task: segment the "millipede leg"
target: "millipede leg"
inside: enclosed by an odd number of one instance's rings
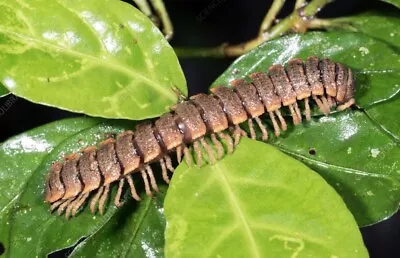
[[[353,98],[351,99],[347,102],[338,106],[337,109],[338,111],[342,111],[348,108],[354,104],[355,104],[355,100]]]
[[[90,203],[90,209],[92,213],[95,213],[96,210],[95,207],[98,201],[104,190],[104,187],[100,187],[96,194],[92,199]]]
[[[146,169],[148,176],[149,176],[151,185],[153,190],[156,190],[154,191],[159,192],[159,189],[155,179],[155,177],[151,167],[148,165],[146,165]]]
[[[200,148],[198,140],[197,142],[196,140],[193,144],[194,151],[196,156],[196,163],[198,167],[201,167],[202,165],[202,150]]]
[[[300,122],[296,113],[295,113],[293,105],[292,104],[288,106],[293,120],[294,125],[296,125],[300,123]]]
[[[125,179],[123,178],[121,179],[120,179],[117,193],[115,197],[114,202],[115,206],[118,207],[122,206],[125,203],[120,201],[121,197],[122,191],[125,181]]]
[[[305,98],[304,101],[305,107],[305,111],[306,119],[307,121],[311,120],[311,114],[309,102],[309,98]]]
[[[72,210],[72,216],[75,216],[78,210],[86,200],[89,196],[89,193],[85,193],[83,197],[81,198],[79,202],[76,203],[76,206],[75,204]]]
[[[265,141],[268,139],[268,132],[266,128],[263,124],[260,118],[258,117],[256,117],[254,118],[260,129],[262,133],[262,140]]]
[[[137,193],[136,189],[134,185],[134,183],[132,179],[131,175],[127,175],[126,177],[128,184],[129,184],[132,197],[137,201],[140,201],[141,199]]]
[[[149,197],[153,197],[153,195],[150,189],[150,187],[146,172],[144,169],[141,169],[141,175],[144,182],[145,187],[145,191],[146,193]]]
[[[59,200],[58,201],[53,203],[50,208],[50,212],[52,212],[57,208],[63,203],[67,200],[61,199]]]
[[[176,147],[177,162],[180,163],[181,163],[183,151],[182,148],[181,144],[180,146]]]
[[[255,140],[256,138],[256,134],[254,128],[254,127],[252,119],[248,119],[248,124],[250,132],[251,139]]]
[[[65,214],[67,221],[70,217],[72,209],[82,198],[83,196],[84,198],[84,194],[81,194],[71,202],[66,208]]]
[[[268,112],[273,125],[275,135],[278,137],[280,134],[280,128],[275,118],[275,116],[273,112],[271,111]]]
[[[104,205],[106,200],[108,196],[110,185],[107,185],[104,187],[104,191],[101,197],[100,198],[99,203],[99,207],[98,207],[100,215],[103,215],[104,209]]]
[[[164,161],[164,159],[160,159],[160,161],[159,161],[162,171],[162,176],[164,181],[168,184],[170,183],[170,182],[167,171],[166,165]]]
[[[184,154],[184,156],[185,160],[189,167],[190,166],[193,164],[193,163],[191,154],[187,146],[184,146],[183,150]]]
[[[165,155],[164,160],[165,158],[166,167],[167,167],[169,171],[173,173],[174,171],[174,167],[172,166],[172,162],[171,158],[167,155]]]
[[[239,130],[237,130],[237,125],[233,131],[234,142],[234,146],[238,145],[238,144],[240,140],[241,134]]]
[[[331,96],[327,96],[327,102],[329,106],[329,108],[332,108],[334,106],[334,102],[332,97]]]
[[[275,114],[276,114],[281,124],[281,128],[284,132],[285,131],[287,130],[287,126],[286,122],[281,113],[279,109],[277,109],[276,111],[275,109]]]
[[[217,139],[215,134],[211,134],[211,139],[213,143],[216,147],[217,149],[217,158],[218,160],[222,158],[224,153],[224,150],[222,145],[221,142],[217,141],[219,140]]]
[[[211,164],[215,164],[216,160],[215,159],[214,152],[212,148],[210,146],[204,139],[205,138],[201,138],[200,141],[201,145],[203,146],[206,151],[208,155],[209,161],[210,159]]]
[[[324,115],[328,115],[329,113],[329,109],[327,109],[325,105],[322,102],[317,96],[313,95],[313,98],[316,103],[320,109],[321,111]]]
[[[298,103],[296,102],[293,104],[294,108],[294,109],[297,115],[298,119],[301,124],[302,121],[302,115],[298,106]]]
[[[70,198],[59,206],[57,212],[59,216],[63,213],[65,209],[74,199],[75,198]]]
[[[233,152],[234,144],[233,146],[233,141],[230,135],[228,135],[222,132],[219,132],[218,135],[220,139],[225,140],[228,148],[228,154],[230,154]]]
[[[325,96],[321,96],[321,99],[324,106],[327,111],[327,114],[326,115],[330,113],[330,106],[326,97]]]

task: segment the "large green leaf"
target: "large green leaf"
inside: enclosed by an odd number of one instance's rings
[[[14,1],[0,0],[0,80],[12,93],[37,103],[44,104],[96,116],[111,118],[125,118],[137,120],[145,118],[158,116],[178,101],[172,87],[177,87],[186,95],[187,91],[184,77],[175,53],[161,33],[146,16],[129,4],[116,0],[67,0],[47,1],[43,0],[23,1]]]
[[[319,117],[308,123],[291,128],[285,136],[277,139],[272,143],[282,150],[297,158],[321,174],[342,196],[347,205],[352,212],[360,226],[369,225],[387,218],[399,210],[400,200],[400,165],[398,161],[400,156],[400,149],[397,143],[377,126],[362,112],[349,112],[334,113],[328,117]]]
[[[367,12],[357,16],[334,19],[332,23],[338,25],[343,25],[345,29],[350,29],[355,31],[360,32],[372,37],[383,40],[395,46],[400,47],[400,10],[396,10],[392,13],[386,14],[388,13],[372,12]]]
[[[390,132],[394,135],[398,134],[398,105],[393,103],[400,89],[400,60],[397,50],[382,41],[361,34],[332,32],[330,33],[310,33],[303,35],[293,35],[269,42],[240,58],[219,77],[214,85],[226,84],[236,76],[231,74],[234,69],[239,69],[238,77],[242,77],[254,71],[265,71],[268,66],[275,63],[286,63],[290,58],[315,55],[329,57],[350,66],[356,70],[357,86],[356,101],[361,107],[365,107],[365,112],[344,113],[322,117],[317,116],[313,121],[288,130],[278,139],[271,137],[271,142],[311,167],[318,172],[341,194],[360,226],[372,224],[387,218],[398,210],[400,202],[400,165],[396,161],[400,155],[398,140],[384,131]],[[316,151],[316,155],[308,154],[312,148]]]
[[[201,168],[193,167],[189,168],[186,164],[181,164],[175,173],[165,200],[165,213],[167,221],[166,236],[166,257],[368,257],[367,251],[363,245],[362,238],[355,221],[340,197],[319,175],[299,162],[282,153],[275,148],[259,142],[243,139],[234,153],[213,165],[208,165]]]
[[[137,258],[160,257],[164,257],[164,234],[165,224],[163,204],[165,194],[167,189],[164,185],[159,188],[163,192],[159,194],[153,199],[145,197],[143,201],[139,202],[131,202],[119,210],[107,223],[104,227],[77,246],[69,257],[133,257]]]
[[[49,167],[53,161],[59,160],[66,154],[79,151],[83,147],[95,144],[104,139],[106,134],[132,129],[133,122],[110,121],[99,123],[85,122],[87,119],[81,118],[87,125],[74,135],[63,134],[63,128],[79,126],[66,122],[56,122],[48,126],[46,131],[38,129],[28,137],[22,137],[20,141],[10,141],[5,143],[5,153],[2,159],[10,161],[2,170],[1,181],[11,178],[3,183],[2,190],[14,184],[19,186],[19,190],[9,196],[6,191],[2,192],[7,199],[12,199],[12,205],[8,205],[1,221],[2,228],[0,241],[5,245],[7,257],[45,257],[48,253],[74,245],[83,237],[89,237],[96,232],[101,236],[101,228],[105,226],[104,233],[118,220],[121,228],[135,220],[136,213],[132,209],[129,214],[129,208],[124,208],[116,214],[116,208],[110,202],[104,216],[93,215],[89,212],[87,207],[76,217],[67,222],[64,216],[60,217],[49,212],[49,205],[43,202],[44,181]],[[138,212],[143,216],[152,217],[136,224],[154,232],[159,232],[163,230],[163,221],[159,214]],[[159,250],[159,245],[163,240],[162,236],[155,234],[152,238],[145,236],[137,237],[132,243],[127,237],[125,245],[140,245],[140,241],[147,240],[150,249]],[[138,205],[138,211],[149,206],[149,201],[148,197],[143,197],[143,204]],[[40,149],[40,156],[34,157],[29,157],[28,152],[33,149]],[[153,208],[159,208],[159,201],[150,201]],[[31,177],[19,175],[25,173],[25,169],[30,169]],[[49,143],[55,142],[58,136],[64,139],[48,147]],[[30,165],[29,160],[40,165],[36,168]],[[116,185],[113,185],[111,198],[115,195]],[[138,190],[142,188],[141,182],[137,183]],[[14,152],[21,154],[20,158],[16,157]],[[127,218],[127,220],[121,220],[121,216]],[[136,206],[128,203],[128,207]],[[131,203],[134,199],[128,198]],[[8,176],[12,173],[13,177]],[[96,235],[93,239],[97,239]],[[90,237],[88,241],[92,241]]]
[[[244,78],[250,73],[256,71],[266,71],[267,67],[273,64],[284,64],[290,59],[296,57],[305,59],[308,56],[314,55],[322,57],[328,57],[338,62],[341,62],[354,69],[357,82],[356,100],[358,105],[362,107],[366,107],[393,97],[396,93],[400,91],[400,53],[395,49],[386,43],[363,34],[346,32],[313,32],[300,35],[292,35],[280,38],[266,43],[236,60],[213,84],[214,86],[221,85],[228,85],[231,80],[235,78]]]
[[[0,160],[2,161],[0,165],[0,193],[0,240],[5,246],[6,255],[8,253],[9,243],[8,239],[9,235],[10,225],[8,216],[16,203],[31,175],[40,164],[44,157],[46,157],[50,151],[65,140],[74,135],[89,127],[96,125],[99,121],[96,119],[85,118],[87,119],[77,118],[79,119],[68,119],[52,123],[29,131],[11,138],[4,142],[0,146]]]

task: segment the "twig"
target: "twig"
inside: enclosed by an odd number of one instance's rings
[[[152,16],[152,12],[150,7],[148,3],[147,4],[147,0],[133,0],[133,2],[137,5],[141,12],[145,14],[146,16],[150,17]]]
[[[275,0],[272,4],[265,17],[260,27],[259,33],[259,37],[260,36],[269,29],[276,17],[279,12],[283,6],[286,0]]]
[[[303,7],[303,5],[304,7],[306,3],[305,0],[296,0],[295,6],[295,10]]]
[[[313,0],[303,8],[299,14],[299,10],[295,9],[292,14],[285,18],[265,32],[253,39],[236,45],[222,44],[221,46],[210,48],[180,48],[178,47],[174,48],[179,57],[212,57],[216,58],[225,57],[233,57],[241,55],[253,49],[264,42],[278,37],[292,30],[296,32],[304,32],[307,30],[311,20],[305,18],[314,16],[319,11],[331,0]],[[276,0],[273,2],[280,1],[281,0]]]
[[[152,5],[160,18],[163,25],[163,32],[165,36],[166,39],[168,40],[172,39],[173,33],[173,26],[171,22],[170,18],[163,2],[163,0],[151,0]]]

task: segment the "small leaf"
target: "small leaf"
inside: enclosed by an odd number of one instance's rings
[[[159,185],[161,192],[154,198],[143,196],[140,202],[131,201],[118,210],[116,214],[98,231],[76,247],[73,252],[69,257],[143,257],[163,257],[164,251],[164,234],[165,224],[163,204],[165,193],[168,188],[164,185]]]
[[[219,161],[214,165],[208,165],[201,168],[189,167],[184,163],[179,166],[174,175],[165,202],[165,213],[167,221],[166,236],[166,257],[368,257],[368,253],[364,246],[356,223],[340,197],[319,175],[299,162],[285,155],[273,147],[259,142],[243,139],[234,153]]]
[[[400,0],[381,0],[381,1],[389,3],[393,5],[398,8],[400,8]]]
[[[166,111],[169,107],[177,102],[177,96],[171,88],[176,87],[187,95],[185,79],[175,53],[162,34],[148,18],[132,6],[119,0],[63,0],[53,1],[33,0],[28,2],[0,0],[0,82],[15,94],[34,102],[90,115],[111,118],[124,118],[136,120],[157,116]]]
[[[11,225],[9,219],[10,211],[18,201],[19,197],[23,191],[32,174],[37,168],[50,151],[65,140],[87,128],[99,123],[98,119],[84,118],[78,118],[74,119],[68,119],[62,120],[39,127],[19,135],[13,137],[4,142],[0,146],[0,179],[0,188],[5,190],[0,191],[0,241],[5,247],[5,254],[8,255],[10,245],[8,239]]]
[[[292,58],[298,57],[304,59],[310,56],[328,57],[335,61],[340,62],[354,69],[357,85],[356,96],[357,104],[364,108],[374,104],[391,98],[400,91],[400,53],[396,49],[381,41],[359,33],[339,32],[313,32],[300,35],[291,35],[267,42],[254,50],[244,55],[236,60],[213,84],[214,86],[221,85],[229,85],[229,81],[236,78],[244,78],[252,72],[259,71],[264,71],[273,64],[285,64]]]

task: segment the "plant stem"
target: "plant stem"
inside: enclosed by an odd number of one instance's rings
[[[170,18],[164,4],[163,0],[151,0],[152,5],[160,18],[163,26],[163,32],[166,39],[168,40],[172,39],[173,33],[173,26],[171,22]]]
[[[292,30],[296,32],[304,32],[306,31],[311,20],[306,21],[305,17],[312,17],[332,0],[312,0],[299,14],[299,10],[295,9],[292,14],[285,18],[265,32],[255,38],[245,42],[235,45],[223,44],[219,46],[210,48],[183,48],[175,47],[174,49],[179,57],[211,57],[215,58],[228,57],[235,57],[243,54],[253,49],[264,42],[278,37]],[[282,1],[280,0],[274,0],[273,6],[276,1]],[[266,15],[268,16],[270,12]]]
[[[259,35],[261,35],[269,29],[276,17],[279,12],[283,6],[286,0],[274,0],[271,6],[263,20],[261,26],[260,25]]]
[[[298,9],[304,6],[305,4],[305,0],[296,0],[295,7],[295,9]]]
[[[147,0],[133,0],[134,3],[138,6],[139,10],[147,16],[150,17],[152,16],[152,12],[150,7],[148,3],[147,4]]]

